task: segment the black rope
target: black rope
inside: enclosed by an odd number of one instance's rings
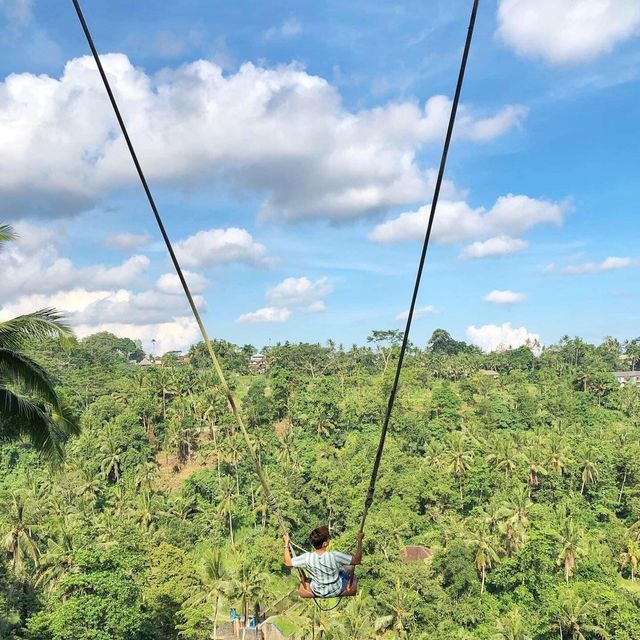
[[[222,385],[229,405],[233,413],[244,439],[247,448],[264,491],[267,503],[276,515],[282,531],[286,533],[286,524],[274,496],[271,492],[259,458],[252,443],[237,405],[212,346],[200,315],[189,288],[167,232],[139,161],[100,58],[78,0],[72,0],[75,9],[93,56],[135,167],[174,267],[177,274],[190,307],[201,333],[214,367]]]
[[[371,477],[365,500],[363,514],[359,531],[363,533],[370,507],[373,501],[379,469],[384,449],[388,428],[395,400],[412,322],[426,258],[445,169],[448,152],[452,136],[470,48],[472,40],[479,0],[474,1],[463,54],[441,159],[421,255],[417,273],[409,311],[392,388],[390,394]]]

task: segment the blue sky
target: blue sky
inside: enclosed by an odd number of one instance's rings
[[[104,61],[166,224],[192,280],[211,335],[260,346],[288,339],[362,344],[372,329],[399,328],[409,300],[428,206],[471,6],[471,1],[371,3],[236,2],[225,5],[193,0],[170,3],[85,0],[83,8]],[[596,342],[608,334],[623,339],[639,335],[639,215],[640,0],[485,0],[481,5],[454,142],[412,339],[422,345],[437,326],[488,349],[536,338],[549,345],[568,333]],[[171,273],[171,267],[115,125],[70,1],[0,0],[0,219],[16,226],[21,239],[0,256],[4,285],[0,295],[0,318],[52,304],[65,311],[80,336],[103,329],[158,344],[160,350],[184,348],[198,336]]]

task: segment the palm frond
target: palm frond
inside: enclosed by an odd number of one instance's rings
[[[15,240],[17,236],[13,228],[10,225],[4,224],[0,226],[0,246],[8,242]]]
[[[14,393],[8,389],[0,387],[0,437],[7,438],[26,437],[32,444],[45,458],[54,462],[60,462],[62,458],[62,449],[61,444],[64,439],[64,434],[52,416],[48,415],[45,410],[33,402]]]
[[[36,396],[52,405],[54,409],[61,410],[60,403],[53,384],[46,371],[36,362],[27,356],[10,349],[4,349],[0,347],[0,378],[18,386],[20,390]]]
[[[69,338],[73,336],[73,332],[63,319],[63,314],[52,308],[45,308],[32,313],[23,315],[0,323],[0,347],[9,349],[18,347],[29,339],[39,339],[53,337]]]

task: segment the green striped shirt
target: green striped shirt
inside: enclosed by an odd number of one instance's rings
[[[308,572],[311,579],[311,589],[316,596],[323,597],[330,597],[339,595],[342,590],[342,581],[340,575],[340,570],[343,566],[352,564],[352,556],[344,553],[333,551],[327,551],[321,555],[314,553],[306,553],[292,558],[292,566],[304,569]]]

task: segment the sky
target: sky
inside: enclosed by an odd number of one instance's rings
[[[372,2],[245,2],[84,0],[83,8],[152,190],[211,336],[260,347],[286,340],[364,344],[372,329],[402,329],[406,318],[472,3],[468,0]],[[482,0],[411,339],[422,347],[437,326],[488,351],[536,340],[549,346],[566,334],[597,342],[609,334],[621,340],[640,335],[640,180],[640,123],[640,0]],[[0,320],[52,305],[64,313],[80,337],[103,330],[140,340],[149,352],[188,348],[199,337],[115,120],[71,3],[57,0],[0,0],[0,222],[13,225],[20,238],[0,253]]]

